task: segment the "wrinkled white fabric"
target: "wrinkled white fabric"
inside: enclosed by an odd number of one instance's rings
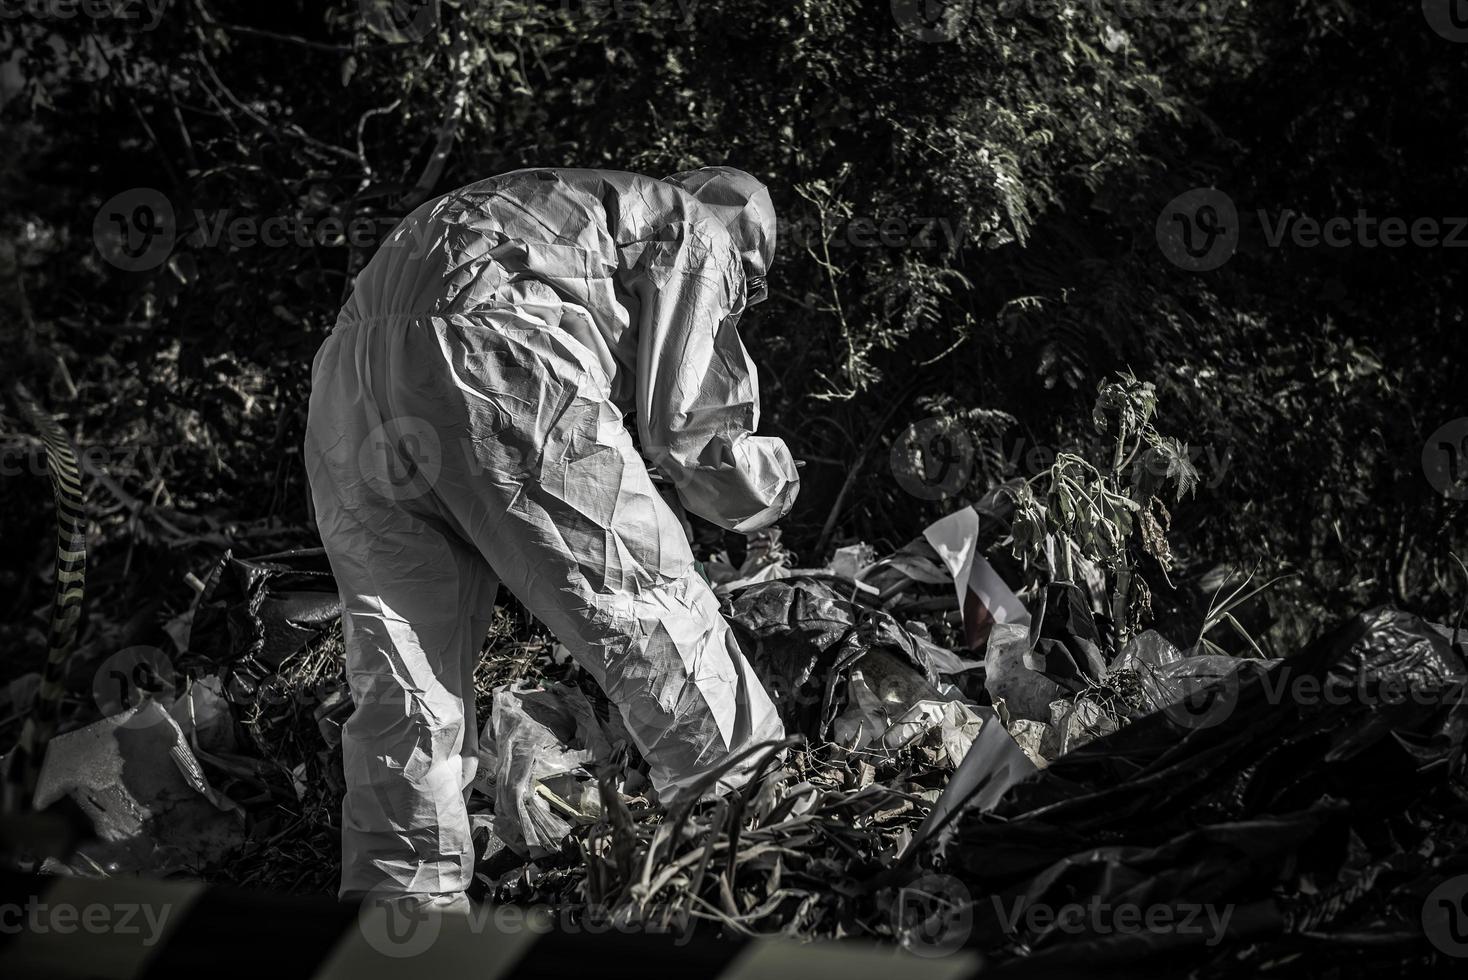
[[[676,185],[632,174],[582,170],[533,170],[490,178],[428,203],[406,218],[365,269],[315,363],[305,452],[318,525],[342,593],[349,680],[356,707],[344,730],[343,895],[387,888],[426,893],[460,892],[471,880],[473,853],[463,795],[477,766],[471,676],[499,580],[554,632],[617,705],[665,802],[736,752],[784,734],[780,722],[694,565],[678,520],[657,493],[623,419],[634,410],[643,453],[673,482],[688,509],[725,527],[752,531],[789,511],[799,480],[783,441],[752,435],[758,423],[758,378],[734,327],[746,301],[746,276],[762,275],[773,248],[773,219],[730,224]],[[727,788],[747,779],[748,762],[721,780]],[[750,225],[769,230],[759,242],[742,242]],[[763,267],[746,263],[744,245],[762,256]],[[731,180],[705,182],[728,197]]]

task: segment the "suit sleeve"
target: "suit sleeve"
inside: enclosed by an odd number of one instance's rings
[[[749,533],[773,523],[789,511],[799,491],[799,476],[783,439],[753,435],[759,420],[758,374],[737,332],[740,270],[734,249],[687,223],[673,229],[669,239],[652,243],[642,257],[640,337],[638,341],[637,412],[639,437],[646,457],[674,484],[686,509],[726,529]]]

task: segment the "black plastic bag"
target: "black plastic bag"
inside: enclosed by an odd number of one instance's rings
[[[1089,596],[1078,585],[1067,583],[1050,583],[1042,595],[1031,625],[1030,649],[1024,656],[1025,666],[1041,673],[1073,692],[1099,682],[1105,673],[1107,660],[1103,654],[1100,632],[1091,608]]]
[[[1431,962],[1436,950],[1421,934],[1422,897],[1453,863],[1468,857],[1460,796],[1468,715],[1464,702],[1465,660],[1436,628],[1409,614],[1386,607],[1363,614],[1300,653],[1267,669],[1248,662],[1212,688],[1209,706],[1159,711],[1060,758],[1050,768],[1012,787],[990,811],[968,807],[936,835],[928,861],[958,878],[973,897],[971,945],[1029,975],[1136,973],[1141,965],[1191,970],[1207,964],[1233,974],[1246,954],[1255,965],[1307,948],[1324,955],[1320,935],[1333,939],[1328,959]],[[1001,914],[1017,905],[1030,910],[1086,905],[1232,909],[1227,921],[1213,931],[1077,928]]]
[[[237,558],[227,551],[208,576],[191,628],[188,650],[218,665],[233,665],[248,661],[265,670],[273,670],[340,619],[341,607],[338,590],[323,548],[290,551],[248,559]]]

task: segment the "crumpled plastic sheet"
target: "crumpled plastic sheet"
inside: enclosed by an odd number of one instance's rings
[[[1430,963],[1432,948],[1422,937],[1423,899],[1439,882],[1468,870],[1468,837],[1461,824],[1465,737],[1468,733],[1463,648],[1453,648],[1440,630],[1408,613],[1383,607],[1361,615],[1273,667],[1249,661],[1212,691],[1227,710],[1203,723],[1176,710],[1154,713],[1062,756],[1048,768],[1012,786],[989,812],[970,804],[932,840],[926,858],[962,881],[973,898],[970,944],[990,954],[1000,976],[1135,976],[1142,965],[1182,972],[1207,966],[1230,973],[1308,951],[1315,976],[1327,964],[1360,965],[1373,955],[1397,972],[1408,962]],[[1012,920],[1006,910],[1094,903],[1113,908],[1129,904],[1172,911],[1211,910],[1215,923],[1196,929],[1100,929],[1088,920],[1060,925],[1041,918]]]
[[[892,650],[941,692],[970,674],[981,682],[983,663],[951,652],[904,628],[891,614],[859,606],[845,599],[823,581],[795,578],[755,584],[739,592],[733,599],[728,619],[788,729],[821,738],[829,729],[840,707],[837,698],[852,666],[874,649]]]
[[[1254,669],[1271,667],[1279,661],[1268,659],[1249,661],[1227,655],[1185,654],[1159,633],[1149,629],[1135,637],[1106,669],[1107,681],[1113,681],[1124,671],[1132,673],[1137,678],[1140,698],[1140,713],[1149,714],[1199,695],[1209,686],[1226,679],[1238,669]]]
[[[890,751],[900,750],[937,729],[940,763],[957,768],[978,734],[983,721],[977,710],[948,684],[941,690],[884,649],[869,653],[850,672],[847,685],[847,708],[833,722],[831,734],[834,741],[853,750],[877,747]]]
[[[1040,594],[1035,615],[1024,623],[1004,622],[994,624],[985,647],[985,687],[994,702],[1004,700],[1010,718],[1060,726],[1060,742],[1066,743],[1064,723],[1056,714],[1073,715],[1069,709],[1052,707],[1056,701],[1071,700],[1108,677],[1108,667],[1102,652],[1101,633],[1086,590],[1068,583],[1052,583]],[[1124,662],[1134,664],[1139,652]]]
[[[1183,653],[1170,641],[1155,630],[1145,630],[1131,639],[1109,667],[1110,671],[1126,670],[1140,672],[1149,668],[1154,669],[1165,667],[1183,659]]]
[[[604,727],[587,697],[577,689],[559,684],[542,689],[524,690],[506,687],[494,693],[491,716],[481,740],[481,761],[493,765],[493,775],[475,787],[494,792],[494,834],[513,847],[535,858],[558,851],[575,824],[595,816],[601,811],[593,769],[608,762],[628,744],[627,734],[613,721]]]
[[[1066,688],[1043,673],[1028,666],[1026,659],[1030,651],[1031,631],[1027,624],[1001,623],[994,626],[990,633],[986,647],[984,681],[987,692],[994,703],[1004,702],[1012,718],[1044,723],[1050,722],[1050,703],[1066,694]]]
[[[1056,739],[1053,749],[1056,758],[1097,738],[1117,731],[1121,725],[1115,714],[1114,709],[1087,696],[1080,696],[1073,698],[1058,699],[1050,704],[1050,724]]]
[[[1061,754],[1060,748],[1061,740],[1058,732],[1050,723],[1008,716],[1002,721],[1005,728],[1033,765],[1039,768],[1047,767],[1050,761]],[[996,703],[996,709],[1004,705],[1002,701]]]
[[[1200,698],[1212,684],[1227,680],[1236,670],[1267,668],[1276,661],[1251,661],[1229,656],[1184,654],[1159,633],[1149,630],[1135,636],[1110,665],[1103,660],[1099,628],[1084,590],[1070,584],[1053,584],[1047,588],[1034,622],[1028,628],[1014,623],[996,623],[986,644],[985,687],[995,705],[1003,704],[1005,725],[1039,766],[1119,727],[1119,718],[1135,718]],[[1130,700],[1121,696],[1096,699],[1101,685],[1132,693]]]
[[[1187,657],[1152,670],[1141,671],[1142,711],[1149,714],[1201,695],[1211,686],[1226,680],[1237,671],[1267,668],[1277,662],[1273,660],[1245,660],[1224,655],[1205,655]]]

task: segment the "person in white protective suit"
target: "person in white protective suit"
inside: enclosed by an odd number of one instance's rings
[[[613,701],[646,761],[660,801],[678,800],[702,776],[754,745],[783,737],[782,724],[697,570],[679,519],[660,495],[623,419],[632,413],[642,455],[672,484],[686,509],[728,530],[755,531],[787,514],[800,488],[796,467],[782,439],[754,435],[759,419],[758,376],[735,328],[745,307],[761,300],[776,241],[773,207],[765,186],[741,171],[716,166],[659,180],[619,171],[528,169],[476,182],[420,207],[396,228],[363,271],[314,363],[305,451],[317,523],[341,592],[348,676],[355,709],[344,729],[343,896],[418,895],[431,905],[461,906],[472,875],[473,851],[465,795],[478,763],[472,675],[501,581],[558,637]],[[718,790],[743,785],[760,752],[721,776]]]

